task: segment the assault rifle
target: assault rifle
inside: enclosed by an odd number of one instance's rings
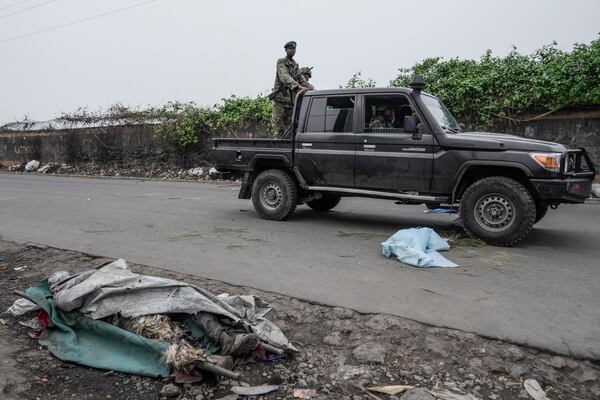
[[[281,92],[285,94],[287,92],[287,88],[280,82],[279,83],[279,88],[273,91],[269,94],[267,96],[268,99],[272,101],[277,95]],[[300,68],[299,72],[293,76],[293,79],[297,81],[300,77],[300,76],[305,74],[307,73],[307,71],[310,76],[312,71],[313,67],[302,67],[304,68]]]

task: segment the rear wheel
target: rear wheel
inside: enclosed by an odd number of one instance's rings
[[[295,182],[289,174],[283,170],[271,169],[262,172],[255,178],[252,188],[252,201],[256,210],[262,218],[273,220],[282,220],[288,218],[294,211],[298,202],[298,190]]]
[[[512,179],[504,177],[490,177],[479,180],[467,188],[460,201],[460,213],[465,230],[469,235],[478,237],[490,244],[501,246],[511,246],[523,239],[531,230],[535,222],[536,216],[536,205],[529,191],[520,183]]]
[[[323,212],[328,211],[332,209],[339,204],[340,200],[339,196],[328,194],[323,194],[322,198],[312,200],[306,203],[309,207],[316,211]]]

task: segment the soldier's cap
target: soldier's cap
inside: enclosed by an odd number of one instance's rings
[[[296,42],[294,41],[291,41],[287,42],[284,46],[285,49],[290,48],[294,48],[295,50],[296,46]]]

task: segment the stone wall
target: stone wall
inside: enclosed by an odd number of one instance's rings
[[[130,126],[22,132],[0,132],[0,161],[4,166],[36,159],[43,163],[54,162],[73,164],[79,162],[109,163],[127,165],[159,161],[168,162],[178,167],[190,167],[210,163],[212,157],[210,135],[206,133],[201,134],[201,140],[184,154],[175,154],[164,151],[154,139],[152,125]],[[600,166],[600,108],[582,111],[565,111],[534,119],[535,116],[520,116],[521,123],[498,118],[492,130],[532,138],[558,142],[571,147],[583,147],[587,149],[596,165]]]
[[[74,129],[39,131],[9,132],[0,132],[0,163],[6,166],[22,163],[34,159],[38,160],[43,163],[52,162],[74,164],[81,162],[108,163],[127,165],[134,165],[138,163],[159,161],[168,162],[176,166],[186,167],[201,164],[210,160],[211,155],[210,135],[201,135],[201,141],[184,154],[177,154],[166,151],[157,143],[154,137],[153,126],[149,125],[129,126]]]
[[[560,143],[572,148],[577,148],[582,147],[586,149],[592,158],[596,166],[600,166],[600,109],[590,109],[588,110],[575,110],[559,112],[551,114],[542,118],[532,119],[536,116],[523,115],[518,119],[525,122],[516,122],[499,119],[495,121],[493,130],[496,132],[508,133],[529,138],[551,141]]]

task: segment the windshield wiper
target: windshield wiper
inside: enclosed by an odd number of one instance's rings
[[[454,128],[450,128],[442,125],[441,128],[445,130],[449,131],[456,134],[456,133],[460,133],[460,130]]]

